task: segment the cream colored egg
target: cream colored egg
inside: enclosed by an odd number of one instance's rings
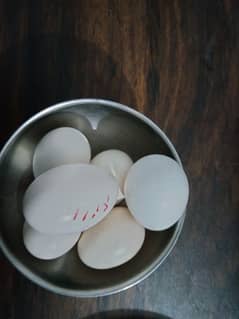
[[[115,207],[105,219],[94,227],[84,232],[77,246],[79,256],[83,263],[92,268],[97,269],[107,269],[119,266],[125,263],[134,257],[143,245],[145,234],[145,230],[142,226],[138,224],[129,212],[127,208],[123,207]]]
[[[40,141],[37,145],[33,157],[33,171],[35,178],[49,169],[65,164],[78,163],[89,163],[91,155],[91,151],[89,143],[86,137],[79,130],[69,127],[62,127],[53,130],[46,134]]]
[[[130,168],[133,164],[133,162],[131,158],[124,152],[119,150],[114,149],[110,149],[102,152],[98,154],[92,159],[91,163],[97,166],[104,168],[115,177],[119,184],[120,188],[120,189],[117,200],[118,203],[124,199],[124,185],[125,179]]]
[[[37,258],[47,260],[58,258],[68,252],[77,242],[80,236],[80,233],[63,234],[57,235],[47,234],[41,233],[32,228],[26,221],[23,228],[23,241],[26,248],[30,254]]]
[[[113,176],[109,175],[104,169],[88,164],[71,164],[60,166],[49,170],[37,177],[28,188],[25,193],[23,201],[23,211],[26,221],[35,229],[44,233],[67,233],[80,232],[93,226],[103,219],[111,210],[115,204],[119,188],[117,183]]]

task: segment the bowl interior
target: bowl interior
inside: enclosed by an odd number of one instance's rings
[[[105,105],[94,103],[89,104],[85,103],[55,110],[36,119],[19,132],[8,146],[3,155],[0,162],[0,225],[2,240],[9,251],[22,265],[47,283],[57,287],[79,291],[106,291],[114,287],[122,285],[137,275],[145,271],[163,252],[175,232],[175,226],[165,231],[157,232],[147,231],[143,247],[137,255],[129,262],[119,267],[109,270],[93,270],[83,265],[77,256],[76,246],[64,256],[51,261],[41,261],[31,256],[24,248],[22,238],[23,215],[22,210],[22,198],[27,187],[33,179],[32,168],[32,158],[35,147],[39,140],[49,131],[58,127],[67,126],[80,129],[88,138],[92,148],[92,156],[103,150],[114,148],[124,151],[130,155],[134,161],[147,154],[160,153],[173,157],[172,153],[167,145],[154,129],[140,119],[125,111]]]

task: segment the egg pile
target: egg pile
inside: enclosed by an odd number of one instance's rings
[[[37,258],[47,260],[57,258],[65,254],[77,244],[77,252],[80,259],[86,266],[96,269],[107,269],[116,267],[125,263],[135,256],[142,247],[145,237],[145,229],[153,231],[162,231],[174,225],[180,218],[185,211],[189,195],[189,187],[187,178],[183,170],[176,161],[162,154],[155,154],[146,156],[133,163],[132,159],[123,151],[114,149],[103,151],[91,159],[91,147],[85,135],[75,128],[67,127],[61,127],[51,131],[42,138],[34,151],[32,167],[35,180],[28,186],[23,199],[23,212],[25,219],[23,230],[23,240],[25,247],[30,254]],[[124,199],[126,204],[121,204]]]

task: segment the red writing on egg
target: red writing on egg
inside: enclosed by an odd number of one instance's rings
[[[74,214],[73,216],[73,220],[76,220],[79,214],[79,209],[77,209]]]
[[[88,213],[87,211],[83,216],[82,219],[83,222],[86,220]]]
[[[103,206],[103,208],[102,212],[106,212],[108,210],[109,206],[110,197],[108,194],[105,202],[104,202],[102,206]],[[100,205],[97,205],[97,207],[94,213],[90,215],[92,217],[90,218],[95,218],[97,213],[100,213],[101,209],[100,210]],[[76,221],[78,219],[79,215],[79,209],[76,209],[76,210],[73,215],[73,220]],[[82,222],[85,222],[86,221],[89,214],[88,215],[88,211],[84,213],[81,219]]]

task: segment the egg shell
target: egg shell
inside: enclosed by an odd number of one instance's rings
[[[41,233],[34,229],[25,221],[23,228],[23,241],[26,248],[30,254],[37,258],[47,260],[58,258],[68,252],[77,242],[80,236],[80,233],[62,234],[53,234],[55,235],[49,234]]]
[[[189,186],[186,174],[177,162],[171,158],[164,155],[156,154],[143,157],[134,164],[129,171],[125,183],[125,195],[128,208],[138,222],[142,224],[146,228],[152,230],[163,230],[169,228],[178,221],[185,211],[189,196]]]
[[[125,263],[134,257],[143,245],[145,234],[145,229],[136,222],[126,207],[115,207],[109,215],[101,222],[94,227],[84,232],[77,246],[79,256],[83,263],[92,268],[97,269],[107,269],[119,266]]]
[[[117,197],[116,204],[118,204],[124,200],[125,198],[124,194],[121,192],[120,187],[118,193]]]
[[[119,188],[117,183],[113,177],[100,168],[89,164],[71,164],[60,166],[47,171],[34,180],[25,193],[23,201],[23,212],[26,220],[32,227],[41,232],[46,233],[67,233],[80,232],[95,225],[109,213],[115,204]]]
[[[69,127],[62,127],[53,130],[46,134],[40,141],[37,145],[33,157],[33,173],[35,178],[49,169],[65,164],[78,163],[89,163],[91,156],[91,151],[89,143],[86,137],[79,130]]]
[[[133,162],[129,155],[124,152],[120,150],[112,149],[101,152],[101,153],[97,154],[92,160],[91,163],[97,166],[104,168],[111,174],[115,177],[119,184],[120,188],[120,192],[119,192],[117,201],[118,203],[124,199],[124,185],[125,179],[130,168],[133,164]]]

